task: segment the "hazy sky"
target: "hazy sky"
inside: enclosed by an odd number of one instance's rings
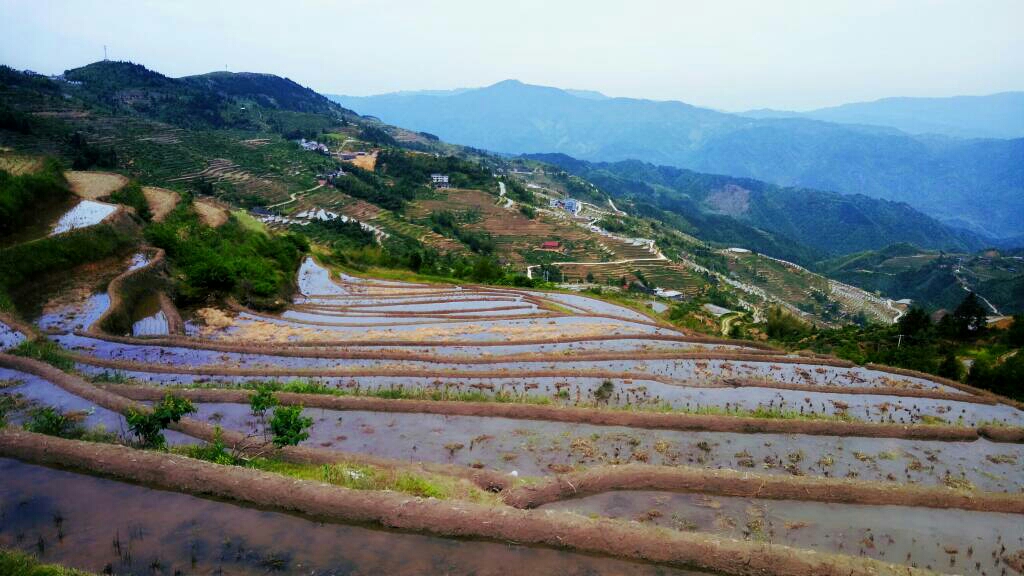
[[[538,0],[493,2],[488,0],[196,1],[96,1],[0,0],[0,63],[50,74],[101,59],[105,43],[111,59],[129,59],[173,77],[218,70],[269,72],[285,76],[322,92],[361,95],[399,90],[484,86],[506,78],[560,87],[596,89],[609,95],[678,100],[728,110],[762,107],[804,109],[889,96],[938,96],[1024,90],[1024,0],[927,1],[923,0],[660,1],[652,0]]]

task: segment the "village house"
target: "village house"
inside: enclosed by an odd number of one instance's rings
[[[305,150],[318,152],[326,155],[330,155],[330,150],[326,145],[310,140],[303,138],[296,142]]]
[[[555,209],[562,209],[574,216],[578,215],[582,208],[581,202],[571,198],[566,198],[564,199],[551,199],[549,203],[549,207]]]
[[[431,174],[431,183],[434,188],[445,189],[449,188],[449,176],[445,174],[433,173],[435,174]]]

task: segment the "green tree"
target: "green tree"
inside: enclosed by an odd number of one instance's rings
[[[129,431],[138,437],[140,446],[151,448],[162,448],[167,442],[162,432],[173,422],[179,422],[182,416],[196,412],[195,408],[189,400],[168,394],[162,401],[156,404],[149,410],[137,410],[131,407],[126,411],[125,416],[129,427]]]
[[[974,292],[970,292],[958,306],[953,313],[954,324],[961,337],[965,338],[978,336],[984,332],[987,324],[987,313],[985,309]]]
[[[261,428],[266,435],[266,414],[269,409],[278,406],[278,401],[274,394],[273,388],[269,386],[261,386],[250,398],[250,406],[252,415],[260,418]]]
[[[931,327],[931,323],[930,318],[926,311],[919,307],[914,306],[901,317],[898,323],[900,333],[911,337],[915,336]]]
[[[942,361],[940,364],[937,371],[938,375],[955,380],[959,380],[961,378],[963,370],[963,366],[951,349],[947,351]]]
[[[766,332],[770,338],[781,340],[796,340],[801,338],[810,332],[809,326],[797,317],[780,307],[773,307],[768,310],[766,317]]]
[[[302,416],[303,407],[300,405],[276,408],[270,424],[273,435],[273,443],[279,447],[298,444],[309,437],[308,428],[314,423],[312,418]]]
[[[1006,333],[1007,342],[1012,346],[1024,346],[1024,314],[1015,314],[1013,317],[1013,321]]]

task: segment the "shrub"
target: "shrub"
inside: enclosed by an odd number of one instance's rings
[[[73,569],[63,567],[53,564],[43,564],[30,555],[19,551],[0,549],[0,574],[23,576],[89,576],[88,573]]]
[[[28,220],[20,216],[27,209],[34,209],[41,203],[51,202],[67,198],[71,193],[63,174],[63,167],[55,160],[49,159],[43,163],[42,169],[34,173],[14,176],[0,169],[0,234],[4,234],[16,228],[18,223]]]
[[[233,465],[238,464],[238,459],[232,454],[228,452],[223,441],[223,431],[221,427],[217,426],[214,433],[214,437],[212,441],[204,445],[191,446],[187,449],[187,453],[190,457],[224,465]]]
[[[259,417],[264,436],[266,433],[266,414],[269,409],[278,406],[278,401],[274,395],[272,387],[264,385],[259,387],[256,393],[250,397],[250,406],[252,415]]]
[[[121,189],[114,192],[108,198],[113,202],[130,206],[135,209],[138,215],[148,222],[152,216],[150,211],[148,202],[143,194],[142,189],[138,182],[132,181]]]
[[[302,416],[303,408],[300,404],[296,406],[280,407],[275,409],[271,424],[271,430],[273,434],[273,441],[276,446],[281,447],[289,445],[293,446],[298,444],[309,437],[308,428],[314,423],[312,418]]]
[[[166,442],[162,432],[171,422],[179,422],[182,416],[196,412],[195,408],[189,400],[168,394],[162,401],[154,405],[150,411],[136,410],[130,407],[125,415],[130,431],[138,437],[140,446],[154,448],[162,448]]]
[[[796,340],[805,336],[810,333],[810,329],[808,325],[798,318],[780,307],[774,307],[769,309],[767,314],[765,331],[770,338],[781,340]]]
[[[29,420],[25,424],[25,429],[31,432],[66,438],[74,438],[81,437],[84,431],[78,423],[53,407],[44,407],[32,411]]]
[[[614,385],[611,380],[604,380],[602,383],[594,392],[595,399],[599,402],[607,402],[611,397],[614,391]]]

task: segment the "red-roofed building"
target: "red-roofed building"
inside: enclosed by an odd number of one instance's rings
[[[556,241],[546,241],[542,243],[542,249],[547,249],[556,250],[560,248],[560,242]]]

